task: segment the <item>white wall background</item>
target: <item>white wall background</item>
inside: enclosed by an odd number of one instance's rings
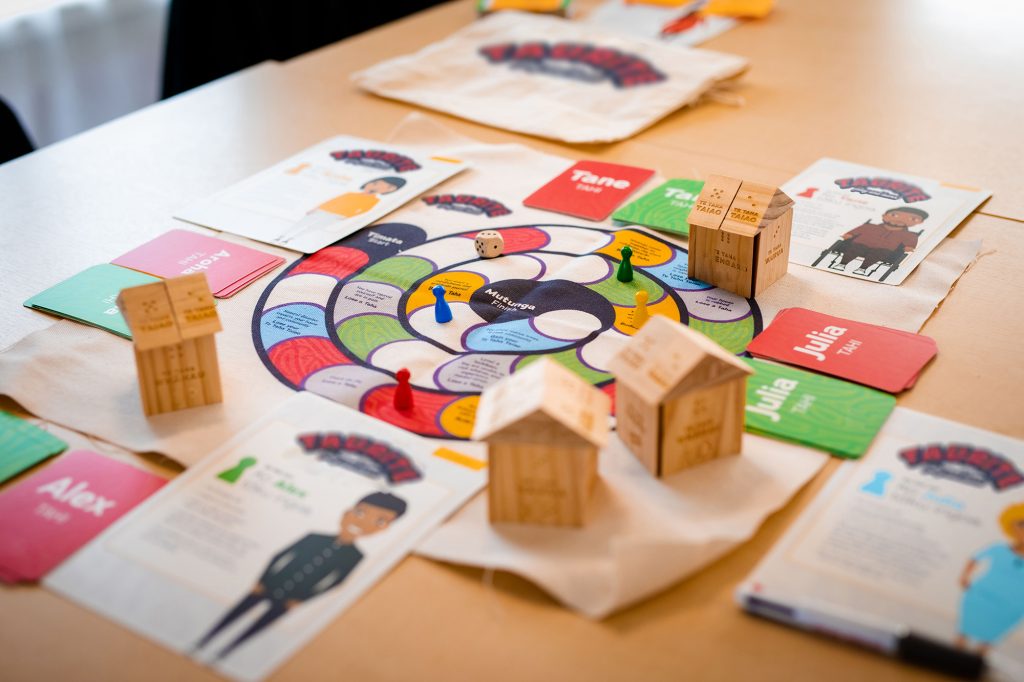
[[[42,147],[155,102],[159,98],[168,0],[69,0],[32,3],[18,0],[18,13],[5,12],[0,1],[0,94],[17,113],[34,144]]]

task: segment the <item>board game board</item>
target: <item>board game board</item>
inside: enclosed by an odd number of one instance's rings
[[[386,223],[371,227],[295,263],[269,285],[256,306],[252,324],[253,342],[266,367],[281,381],[295,390],[308,390],[424,436],[469,439],[480,392],[491,383],[546,354],[613,396],[613,380],[607,362],[636,330],[632,323],[636,292],[642,289],[649,293],[648,311],[694,326],[734,353],[740,353],[763,326],[757,303],[687,277],[687,250],[640,230],[553,224],[520,225],[497,228],[505,240],[504,256],[483,260],[474,252],[475,231],[450,231],[432,225],[430,232],[410,223]],[[415,403],[412,410],[400,411],[393,406],[396,370],[409,368]],[[448,324],[435,323],[433,285],[444,285],[455,318]],[[621,247],[633,248],[634,281],[626,283],[616,280]]]

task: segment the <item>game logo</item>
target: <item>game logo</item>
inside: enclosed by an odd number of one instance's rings
[[[902,449],[899,453],[899,458],[911,469],[919,468],[922,473],[939,478],[951,479],[971,486],[980,487],[990,485],[999,493],[1024,483],[1024,476],[1009,459],[987,449],[963,444],[952,444],[944,445],[935,443]]]
[[[347,150],[331,152],[330,156],[334,159],[349,164],[384,170],[389,170],[400,173],[418,170],[422,167],[414,160],[406,156],[393,152],[373,149],[369,150]]]
[[[835,184],[841,189],[857,193],[880,197],[886,199],[901,199],[907,203],[929,200],[931,196],[918,186],[907,182],[883,177],[872,177],[862,176],[836,179]]]
[[[614,49],[585,44],[565,42],[552,44],[540,41],[520,43],[507,43],[485,46],[479,49],[479,53],[492,64],[505,64],[528,72],[552,75],[590,83],[609,81],[617,88],[627,88],[664,81],[667,77],[647,61],[637,56]]]
[[[421,480],[423,476],[407,455],[389,445],[361,435],[331,432],[300,434],[296,439],[306,454],[313,455],[320,461],[333,466],[340,466],[353,472],[372,478],[386,477],[390,484],[411,482]]]
[[[440,194],[423,197],[422,201],[427,205],[446,210],[456,211],[473,215],[485,216],[491,218],[508,215],[513,212],[506,206],[497,200],[470,194]]]

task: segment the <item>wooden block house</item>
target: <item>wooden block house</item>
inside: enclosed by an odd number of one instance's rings
[[[118,298],[118,305],[132,333],[141,396],[144,413],[148,416],[176,410],[222,402],[222,394],[214,334],[222,328],[205,274],[197,273],[122,290]]]
[[[473,439],[487,441],[489,448],[489,515],[491,523],[502,522],[578,526],[585,523],[588,502],[597,478],[598,450],[608,442],[610,398],[565,367],[545,358],[503,379],[483,392],[477,412]]]
[[[793,200],[777,188],[714,174],[708,178],[689,215],[688,276],[715,285],[747,298],[755,296],[786,274],[788,268]]]
[[[618,436],[651,473],[660,477],[715,458],[740,452],[745,419],[746,381],[752,370],[736,357],[699,332],[661,316],[652,316],[646,324],[611,361],[610,367],[616,378],[616,414]]]

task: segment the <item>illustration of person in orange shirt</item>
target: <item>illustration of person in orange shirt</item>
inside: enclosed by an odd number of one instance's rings
[[[859,258],[863,259],[860,267],[854,271],[856,275],[867,275],[870,268],[882,262],[893,262],[893,256],[900,253],[907,254],[913,252],[918,244],[918,234],[910,231],[910,227],[916,226],[928,218],[928,213],[920,209],[909,207],[897,207],[883,213],[881,224],[866,222],[842,235],[842,241],[836,248],[841,257],[828,268],[842,272],[850,262]]]
[[[364,183],[359,192],[349,192],[330,199],[308,212],[305,217],[276,239],[280,243],[287,243],[298,237],[320,230],[328,230],[340,221],[366,213],[375,207],[380,202],[380,196],[395,192],[407,183],[404,179],[396,177],[382,177]]]

